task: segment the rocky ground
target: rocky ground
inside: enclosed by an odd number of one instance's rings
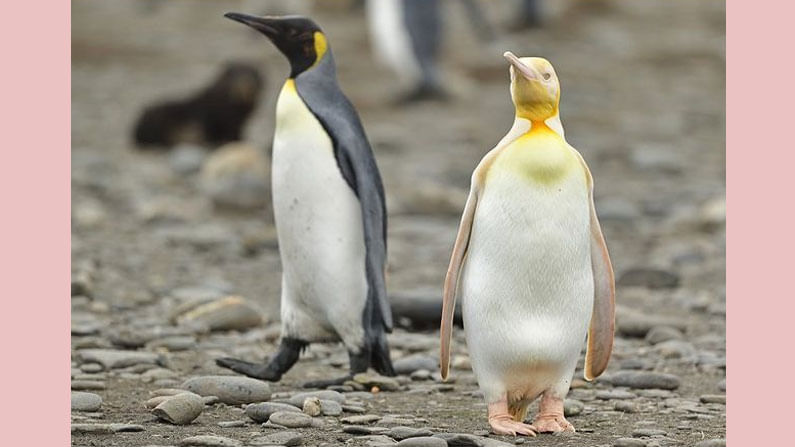
[[[437,302],[472,168],[509,128],[513,112],[507,91],[507,66],[499,54],[507,48],[521,55],[544,55],[555,64],[562,83],[562,117],[570,143],[581,151],[596,179],[596,202],[617,275],[618,332],[612,361],[605,376],[592,383],[576,380],[565,407],[577,434],[516,439],[488,434],[484,406],[471,371],[461,328],[455,332],[452,382],[438,381],[438,331],[416,331],[407,318],[389,339],[401,375],[391,380],[366,374],[338,389],[300,396],[302,381],[345,374],[348,359],[342,346],[312,346],[282,381],[271,385],[227,375],[212,360],[230,355],[259,360],[274,351],[278,338],[279,256],[265,183],[243,183],[241,195],[265,188],[264,201],[232,210],[216,192],[218,173],[263,169],[272,132],[273,102],[287,65],[267,41],[220,17],[227,10],[257,11],[258,3],[239,1],[127,2],[83,1],[72,4],[72,444],[82,446],[207,445],[414,445],[719,446],[725,436],[725,370],[724,5],[722,1],[678,2],[599,2],[596,8],[573,2],[553,16],[545,28],[505,35],[489,46],[469,35],[462,8],[449,1],[444,64],[454,100],[395,108],[391,102],[399,90],[391,73],[372,64],[363,14],[325,6],[312,13],[327,31],[338,62],[340,82],[361,114],[385,181],[389,214],[389,291],[395,302]],[[204,150],[186,145],[173,151],[139,152],[130,143],[131,126],[140,108],[154,99],[190,93],[211,79],[225,60],[254,60],[269,77],[268,89],[246,132],[246,141],[258,151],[238,147],[207,157]],[[501,28],[508,22],[509,1],[488,11]]]

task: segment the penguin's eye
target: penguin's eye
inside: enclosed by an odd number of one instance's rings
[[[551,78],[551,74],[549,72],[545,72],[544,74],[543,72],[543,76],[544,80],[549,80]]]

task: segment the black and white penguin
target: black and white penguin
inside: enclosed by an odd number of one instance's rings
[[[325,35],[315,22],[302,16],[260,17],[228,12],[225,17],[243,23],[265,34],[289,60],[291,70],[278,98],[272,162],[272,187],[274,214],[283,269],[281,300],[281,346],[268,363],[252,363],[230,358],[217,359],[217,364],[248,376],[275,382],[296,363],[301,352],[309,343],[342,341],[349,353],[351,375],[365,371],[371,366],[382,375],[395,375],[385,334],[393,329],[393,321],[385,289],[386,225],[387,221],[383,186],[373,153],[357,113],[337,83],[334,59]],[[342,382],[338,380],[306,385],[318,386]]]

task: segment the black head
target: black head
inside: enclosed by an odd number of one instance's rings
[[[288,59],[291,65],[291,71],[290,78],[294,77],[310,68],[322,59],[328,49],[328,45],[325,36],[320,28],[315,22],[308,18],[300,16],[268,16],[260,17],[237,13],[226,13],[225,17],[247,25],[265,34]]]

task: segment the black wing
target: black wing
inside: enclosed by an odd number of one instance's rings
[[[365,330],[370,329],[370,324],[381,324],[387,332],[392,332],[393,322],[385,287],[386,239],[386,230],[387,220],[383,185],[372,151],[356,110],[337,85],[333,58],[329,50],[317,66],[297,76],[296,87],[299,95],[319,121],[332,139],[336,160],[344,178],[357,196],[361,205],[366,251],[366,272],[368,284],[368,306],[372,311],[370,321],[365,321]]]

